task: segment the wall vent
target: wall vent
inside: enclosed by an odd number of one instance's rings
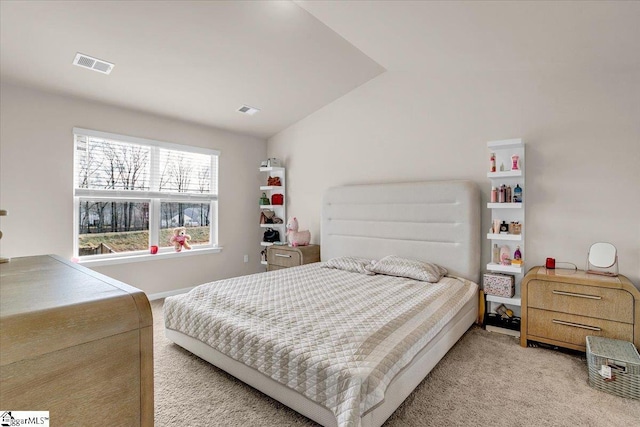
[[[110,74],[115,65],[106,61],[101,60],[90,56],[79,53],[77,53],[74,59],[73,64],[78,66],[96,71],[102,73],[106,74]]]
[[[253,115],[260,111],[260,109],[253,107],[248,106],[246,105],[242,105],[241,107],[237,109],[237,111],[244,114]]]

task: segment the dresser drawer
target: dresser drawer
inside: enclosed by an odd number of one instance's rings
[[[547,339],[578,346],[585,347],[586,339],[586,335],[601,336],[628,341],[633,341],[633,325],[631,324],[614,322],[612,321],[557,312],[528,308],[528,331],[529,339],[535,340],[539,338]]]
[[[571,314],[633,324],[634,320],[634,299],[631,294],[623,290],[619,289],[537,280],[533,280],[528,284],[527,293],[528,301],[526,306],[551,311],[556,311]]]
[[[302,263],[301,253],[297,251],[294,251],[283,248],[272,248],[274,247],[268,249],[268,259],[267,261],[269,265],[284,267],[292,267],[301,265]]]

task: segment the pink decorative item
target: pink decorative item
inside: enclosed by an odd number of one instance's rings
[[[296,216],[289,219],[286,225],[286,233],[288,237],[289,245],[293,247],[309,245],[310,241],[310,231],[306,230],[302,231],[298,231],[299,227],[298,222]]]
[[[519,170],[519,156],[517,155],[512,155],[511,160],[512,158],[512,165],[511,170]]]
[[[510,248],[505,245],[500,248],[500,263],[503,265],[511,265],[510,252]]]
[[[181,252],[183,247],[188,250],[192,248],[189,244],[189,240],[191,240],[191,236],[186,233],[186,227],[178,227],[173,229],[173,234],[170,239],[170,243],[174,245],[175,252]]]

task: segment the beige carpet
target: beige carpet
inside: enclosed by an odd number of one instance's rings
[[[587,365],[584,357],[541,348],[521,348],[516,339],[473,327],[464,336],[390,418],[384,426],[616,426],[640,426],[640,401],[621,398],[592,389],[587,384]],[[162,307],[162,301],[154,301],[152,305],[155,325],[155,425],[191,427],[204,426],[312,426],[316,424],[170,342],[164,337]]]

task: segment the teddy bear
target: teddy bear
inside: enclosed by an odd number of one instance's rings
[[[191,236],[187,234],[185,227],[178,227],[173,229],[173,235],[170,239],[170,241],[174,246],[176,252],[181,252],[183,246],[187,250],[192,249],[188,242],[191,240]]]

